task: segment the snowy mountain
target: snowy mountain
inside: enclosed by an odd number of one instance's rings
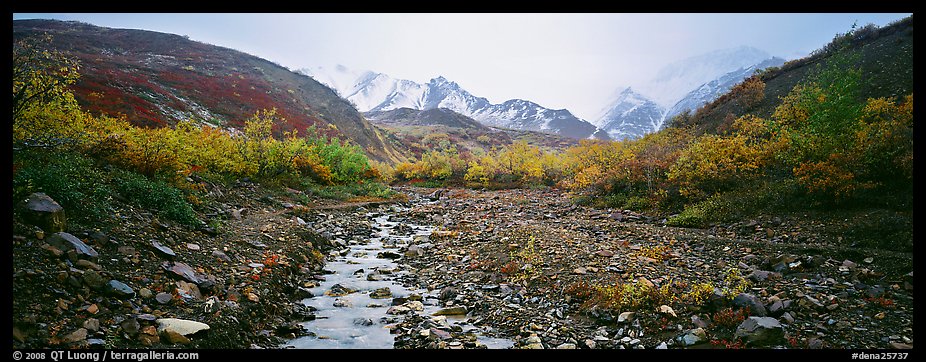
[[[668,120],[687,109],[694,110],[720,96],[758,69],[784,64],[781,58],[774,58],[764,51],[750,47],[742,46],[734,48],[718,50],[674,62],[662,68],[652,80],[642,85],[623,88],[604,110],[603,115],[593,123],[616,139],[635,138],[660,130]]]
[[[598,126],[614,139],[621,139],[636,138],[659,129],[661,125],[664,112],[664,108],[648,98],[634,91],[631,87],[627,87],[618,95],[607,112],[598,120]]]
[[[691,91],[702,85],[738,69],[750,67],[772,57],[764,51],[749,46],[741,46],[733,48],[718,50],[680,60],[669,64],[660,69],[655,77],[648,83],[637,87],[638,91],[664,107],[671,107]]]
[[[449,109],[472,118],[486,125],[511,129],[537,131],[562,135],[574,138],[604,137],[595,126],[575,116],[567,110],[555,110],[546,108],[530,101],[518,99],[509,100],[500,104],[493,104],[485,98],[472,95],[458,84],[441,76],[431,79],[426,85],[411,81],[392,78],[387,75],[370,71],[355,71],[343,66],[339,65],[332,69],[323,67],[307,68],[299,71],[327,85],[353,104],[362,112],[377,112],[405,108],[424,110],[440,108]]]
[[[689,93],[669,109],[665,116],[664,120],[670,120],[677,115],[687,110],[695,111],[703,105],[713,100],[727,92],[734,86],[750,76],[757,70],[763,69],[784,64],[784,59],[773,57],[756,64],[730,72],[718,78],[704,84]]]

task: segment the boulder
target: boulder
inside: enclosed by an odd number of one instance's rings
[[[98,258],[99,256],[98,252],[93,248],[82,241],[74,235],[64,232],[57,232],[47,239],[48,244],[66,253],[71,257],[72,253],[76,257],[74,261],[77,259],[88,259],[92,260]]]
[[[767,310],[763,302],[753,295],[748,293],[741,293],[733,299],[732,304],[737,307],[745,308],[749,309],[751,315],[759,316],[760,317],[764,317],[768,315]]]
[[[66,226],[66,219],[63,207],[46,194],[42,193],[34,193],[26,200],[25,209],[23,213],[23,218],[26,223],[37,226],[46,232],[53,233],[64,231]]]
[[[748,345],[757,346],[765,346],[781,344],[785,342],[784,333],[783,328],[777,319],[770,317],[759,317],[751,316],[741,323],[737,328],[735,332],[736,337],[745,340]]]

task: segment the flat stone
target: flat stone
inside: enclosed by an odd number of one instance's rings
[[[96,250],[86,244],[74,235],[64,232],[57,232],[47,239],[48,244],[65,252],[74,251],[78,259],[96,259],[99,255]]]
[[[110,280],[107,285],[106,290],[111,294],[117,297],[124,298],[130,298],[135,296],[135,292],[132,288],[121,282],[116,280]]]
[[[604,257],[612,257],[614,254],[614,252],[609,250],[600,250],[596,252],[596,255]]]
[[[159,252],[160,255],[168,257],[168,258],[172,258],[176,257],[176,253],[170,248],[162,244],[157,241],[152,241],[151,244],[154,249]]]
[[[67,343],[74,343],[86,340],[88,332],[88,330],[84,328],[80,328],[72,332],[62,338],[62,342]]]
[[[223,252],[218,250],[214,250],[211,255],[218,258],[219,259],[226,262],[230,262],[232,260]]]
[[[187,250],[188,249],[193,251],[197,251],[201,250],[201,248],[198,244],[190,243],[186,243]]]
[[[777,319],[770,317],[760,317],[750,316],[737,327],[735,334],[736,338],[744,338],[749,345],[762,346],[774,345],[784,343],[784,332],[783,328]]]
[[[209,275],[198,272],[188,265],[181,262],[162,262],[162,268],[174,276],[195,284],[202,289],[211,289],[215,283]]]
[[[460,315],[466,315],[467,311],[466,307],[460,306],[451,307],[442,309],[432,314],[434,316]]]
[[[97,271],[101,271],[102,267],[97,264],[90,261],[89,260],[81,259],[82,260],[78,260],[75,264],[79,267],[85,269],[92,269]]]
[[[621,312],[618,317],[617,322],[621,323],[630,321],[634,318],[635,314],[635,312]]]
[[[572,343],[564,343],[556,347],[556,349],[575,349],[577,348],[576,344]]]
[[[342,308],[350,308],[353,306],[350,300],[342,298],[336,298],[333,303],[332,305],[335,307]]]
[[[173,295],[168,293],[163,292],[156,294],[155,299],[156,301],[161,304],[166,304],[170,302],[173,298]]]
[[[158,332],[161,333],[169,331],[175,332],[181,335],[186,336],[210,329],[210,326],[204,323],[190,320],[171,318],[164,318],[162,319],[157,319],[156,322],[158,325]]]

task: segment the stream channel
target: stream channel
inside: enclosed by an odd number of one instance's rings
[[[366,240],[350,243],[348,251],[333,252],[334,260],[328,260],[324,268],[330,272],[311,292],[314,297],[304,299],[302,303],[315,309],[316,320],[301,323],[310,334],[291,340],[282,348],[317,349],[393,349],[395,339],[388,328],[402,322],[405,316],[386,314],[395,298],[420,299],[424,309],[413,313],[428,317],[440,309],[436,293],[421,289],[409,289],[396,281],[403,275],[409,274],[407,270],[393,259],[400,254],[400,249],[414,243],[426,248],[432,246],[426,240],[435,228],[434,226],[413,224],[405,221],[398,215],[409,208],[393,205],[365,214],[372,220],[373,234]],[[490,349],[510,348],[514,344],[513,340],[483,336],[479,328],[468,324],[466,316],[446,316],[447,327],[462,328],[464,332],[472,331],[477,337],[476,341]],[[338,290],[337,285],[358,291],[341,296],[326,295],[325,291]],[[392,296],[373,295],[375,290],[387,287]]]

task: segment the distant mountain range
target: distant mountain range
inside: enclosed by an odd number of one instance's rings
[[[431,79],[426,85],[407,80],[396,79],[384,74],[371,71],[356,71],[341,65],[333,67],[304,68],[297,71],[310,76],[334,89],[337,93],[351,102],[362,112],[378,112],[404,108],[423,110],[446,108],[472,118],[485,125],[518,130],[537,131],[565,136],[578,139],[598,137],[608,139],[606,135],[590,123],[575,116],[566,109],[555,110],[546,108],[528,100],[514,99],[498,104],[493,104],[485,98],[475,96],[464,89],[460,85],[441,76]]]
[[[758,49],[749,47],[735,47],[711,52],[672,63],[660,70],[651,82],[634,88],[630,87],[620,88],[613,99],[593,123],[606,132],[614,139],[628,139],[637,138],[663,128],[666,122],[686,110],[693,111],[723,94],[759,69],[782,65],[785,61]]]

